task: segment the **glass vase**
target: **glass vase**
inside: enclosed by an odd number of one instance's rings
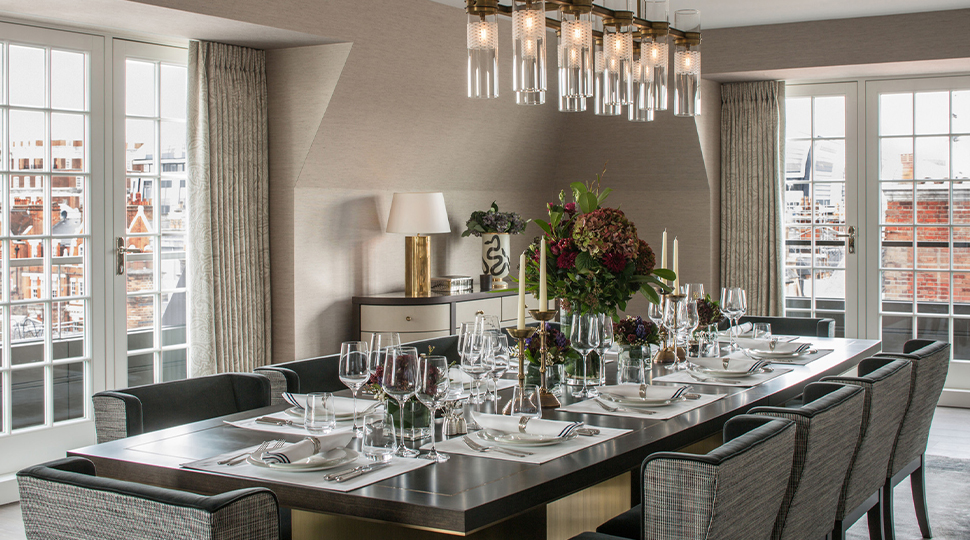
[[[700,327],[695,331],[693,336],[697,344],[697,356],[702,357],[716,357],[720,355],[718,340],[718,335],[717,324],[712,324],[702,327]]]
[[[585,359],[586,364],[585,381],[587,387],[593,387],[605,384],[605,359],[594,350],[589,353]],[[575,358],[567,359],[563,365],[563,383],[569,386],[584,387],[584,379],[583,360],[582,355],[577,354]],[[571,322],[573,314],[570,310],[560,307],[560,329],[567,337],[571,335]],[[564,305],[560,301],[560,306]]]
[[[562,364],[553,364],[546,367],[546,389],[558,397],[562,394]],[[525,384],[530,385],[540,385],[541,379],[538,360],[533,363],[532,359],[527,357],[526,364],[526,374]]]
[[[430,410],[418,401],[412,398],[405,402],[404,406],[403,423],[403,438],[408,441],[418,441],[432,436],[433,432],[433,425]],[[400,417],[400,408],[398,402],[393,399],[387,399],[385,403],[386,409],[389,414],[393,414],[394,421],[398,421]]]

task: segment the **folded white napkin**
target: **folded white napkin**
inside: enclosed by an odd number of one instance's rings
[[[299,442],[285,446],[279,450],[264,452],[259,458],[266,463],[279,464],[292,463],[309,457],[315,454],[326,452],[333,449],[344,447],[354,438],[354,432],[343,432],[317,437],[307,437]]]
[[[584,424],[580,422],[568,422],[538,419],[530,419],[524,428],[526,434],[554,437],[565,437]],[[520,417],[516,416],[496,415],[470,411],[475,421],[484,428],[510,433],[519,433]]]
[[[738,325],[734,327],[731,327],[723,331],[718,332],[719,336],[727,337],[731,335],[732,328],[736,328],[737,336],[742,336],[746,334],[750,335],[753,330],[753,323],[747,322]]]
[[[712,357],[691,358],[690,362],[706,369],[720,371],[745,372],[755,372],[769,362],[762,360],[754,360],[748,357],[741,352],[736,352],[724,357]],[[725,360],[728,362],[725,366]]]
[[[641,399],[652,400],[667,400],[674,399],[678,397],[688,390],[689,386],[659,386],[645,385],[642,387],[644,391],[644,396],[640,395],[641,385],[637,384],[618,384],[620,385],[597,387],[601,394],[606,396],[613,395],[624,399],[637,400]]]
[[[332,400],[335,416],[340,417],[352,417],[354,414],[354,400],[347,398],[335,396]],[[287,393],[281,394],[286,402],[301,410],[305,409],[307,394]],[[375,404],[373,401],[357,399],[357,411],[358,415],[362,413]]]

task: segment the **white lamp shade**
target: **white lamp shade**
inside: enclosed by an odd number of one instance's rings
[[[442,192],[412,192],[410,193],[394,193],[392,201],[386,229],[387,233],[398,233],[410,235],[425,234],[450,233],[451,231],[445,206],[444,198]]]

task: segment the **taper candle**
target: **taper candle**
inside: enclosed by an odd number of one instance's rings
[[[540,287],[539,308],[540,311],[546,311],[548,307],[547,276],[546,245],[546,241],[544,237],[541,239],[540,250],[540,263],[539,282]]]
[[[678,240],[675,236],[673,243],[673,271],[676,275],[673,285],[673,290],[674,294],[679,294],[679,284],[680,278],[679,271],[678,248]]]
[[[517,324],[517,329],[521,330],[525,328],[525,290],[526,286],[525,277],[526,255],[524,252],[520,255],[519,264],[519,282],[518,301]]]
[[[660,268],[667,269],[667,232],[665,228],[662,237],[662,246],[661,261]],[[661,280],[665,282],[668,280]]]

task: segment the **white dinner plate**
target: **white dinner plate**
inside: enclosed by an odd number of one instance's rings
[[[723,370],[709,369],[698,366],[695,365],[691,371],[705,377],[724,378],[742,378],[758,374],[766,373],[768,372],[764,367],[754,372],[730,370]]]
[[[358,454],[355,450],[347,448],[335,448],[321,454],[316,454],[307,458],[291,463],[267,463],[250,455],[247,458],[248,463],[256,466],[278,470],[294,472],[309,472],[325,470],[340,466],[353,461],[357,459]]]
[[[682,396],[675,399],[652,399],[648,398],[644,399],[625,396],[599,390],[600,397],[604,398],[610,401],[625,405],[633,406],[656,407],[667,406],[687,399]]]
[[[795,358],[811,354],[817,352],[815,349],[808,349],[800,351],[781,352],[762,349],[752,348],[750,349],[743,349],[744,353],[750,357],[759,359],[764,358]]]
[[[303,419],[305,416],[304,409],[300,408],[294,406],[287,409],[284,412],[289,415],[298,418]],[[336,414],[336,421],[350,421],[354,419],[353,414]],[[363,410],[357,413],[359,418],[363,416]]]
[[[548,446],[558,444],[576,438],[577,434],[574,432],[564,437],[541,435],[526,433],[510,433],[502,431],[489,429],[485,429],[479,432],[479,436],[484,440],[497,443],[518,446]]]

